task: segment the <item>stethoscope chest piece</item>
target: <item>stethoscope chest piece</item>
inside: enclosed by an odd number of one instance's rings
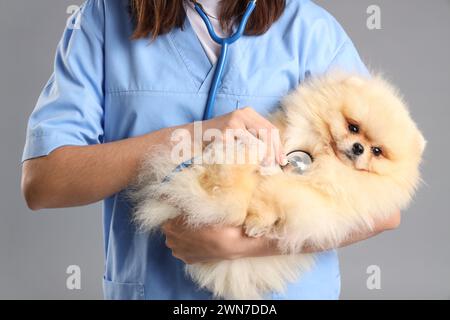
[[[299,150],[295,150],[287,154],[287,156],[288,164],[282,167],[283,171],[288,172],[289,172],[301,175],[305,174],[311,166],[313,162],[313,159],[311,155],[307,152]]]

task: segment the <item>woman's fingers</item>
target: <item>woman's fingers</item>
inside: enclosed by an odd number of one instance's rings
[[[207,261],[221,260],[229,258],[233,254],[228,246],[233,241],[232,249],[234,250],[237,238],[236,234],[232,232],[234,228],[227,227],[207,226],[199,228],[193,229],[186,225],[182,217],[167,222],[161,227],[166,237],[165,244],[172,252],[173,256],[189,264]]]
[[[246,107],[220,117],[209,120],[204,122],[204,128],[209,129],[215,129],[222,133],[222,139],[226,140],[230,139],[241,139],[242,143],[252,146],[258,145],[259,149],[257,150],[258,154],[257,158],[260,162],[264,159],[263,164],[270,165],[275,163],[285,165],[286,159],[282,147],[279,130],[273,124],[250,107]],[[254,141],[253,137],[259,140],[262,144]]]
[[[243,108],[243,117],[245,126],[248,131],[254,135],[263,142],[266,147],[265,158],[263,163],[267,165],[271,165],[275,163],[282,164],[284,160],[285,156],[282,147],[279,130],[269,121],[251,108]]]
[[[192,229],[184,223],[184,219],[182,217],[169,221],[161,227],[166,237],[166,245],[171,251],[173,256],[188,264],[207,262],[211,262],[234,259],[251,256],[272,255],[275,247],[268,246],[269,240],[263,237],[257,238],[251,238],[245,235],[242,227],[214,226],[205,226],[200,228]]]
[[[245,147],[245,163],[254,164],[258,164],[264,161],[266,157],[266,153],[267,145],[261,140],[257,138],[256,133],[254,134],[247,130],[240,130],[236,132],[235,138],[239,141],[242,142]]]

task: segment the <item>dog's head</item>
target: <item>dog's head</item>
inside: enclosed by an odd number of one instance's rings
[[[355,172],[364,173],[374,176],[388,176],[399,182],[404,181],[411,186],[415,186],[418,180],[418,170],[425,144],[425,140],[412,119],[404,102],[395,89],[379,76],[366,77],[337,73],[332,73],[322,77],[312,78],[302,85],[282,102],[283,115],[286,119],[285,132],[285,137],[290,143],[292,148],[298,147],[295,142],[307,141],[311,152],[316,157],[322,155],[336,159]],[[310,129],[301,131],[296,130],[300,127]]]
[[[407,108],[395,89],[380,77],[376,77],[369,79],[354,76],[350,76],[336,82],[338,95],[328,111],[320,114],[328,129],[326,135],[335,154],[343,163],[355,169],[379,175],[394,175],[398,172],[418,167],[425,147],[425,140],[410,116]]]

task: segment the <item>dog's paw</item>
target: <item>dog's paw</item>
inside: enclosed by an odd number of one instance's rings
[[[256,238],[264,236],[270,233],[274,225],[274,223],[273,219],[263,219],[265,218],[260,216],[254,215],[249,215],[246,220],[244,224],[244,229],[245,233],[247,236]]]
[[[267,234],[270,230],[270,227],[268,226],[263,227],[259,226],[250,226],[246,225],[244,226],[245,234],[249,237],[258,238],[263,236]]]

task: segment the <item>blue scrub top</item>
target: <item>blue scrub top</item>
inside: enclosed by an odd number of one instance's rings
[[[131,41],[132,27],[128,13],[128,0],[88,0],[72,18],[79,22],[79,27],[67,27],[58,46],[53,74],[45,87],[29,120],[23,160],[47,155],[55,149],[65,145],[90,145],[110,142],[145,134],[159,129],[201,120],[214,69],[187,19],[183,29],[175,29],[151,43],[146,39]],[[283,16],[262,36],[246,36],[230,47],[230,59],[224,73],[224,79],[217,98],[214,117],[250,105],[263,116],[274,109],[281,98],[310,75],[321,74],[333,67],[366,74],[367,71],[350,39],[332,16],[309,0],[288,0]],[[163,236],[138,232],[131,221],[131,209],[122,192],[104,200],[103,208],[105,269],[103,283],[105,299],[212,299],[208,292],[201,290],[185,275],[182,262],[174,258],[164,244]],[[295,283],[290,284],[284,294],[272,294],[273,299],[338,299],[340,290],[340,277],[337,252],[329,251],[317,255],[317,262],[314,268]]]

